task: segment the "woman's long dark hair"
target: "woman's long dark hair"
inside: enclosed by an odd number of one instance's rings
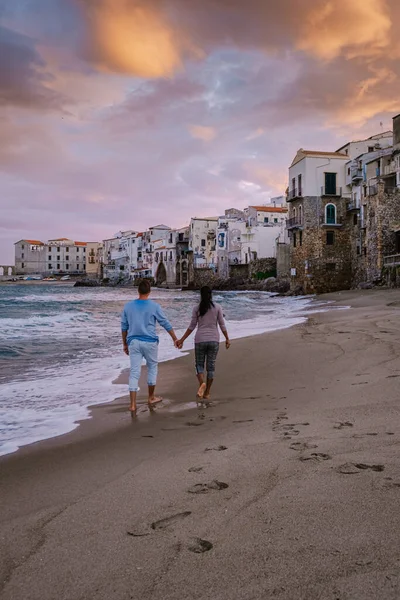
[[[206,286],[202,287],[200,292],[201,296],[201,299],[199,307],[199,312],[200,316],[204,316],[210,308],[214,307],[214,304],[212,300],[212,291],[210,287]]]

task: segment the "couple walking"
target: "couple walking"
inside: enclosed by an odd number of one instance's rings
[[[182,338],[178,340],[172,326],[159,305],[150,299],[151,288],[148,280],[141,280],[138,288],[139,298],[126,304],[123,311],[121,322],[122,336],[124,351],[130,358],[130,375],[129,380],[130,402],[130,410],[132,415],[136,415],[138,384],[140,377],[143,357],[146,361],[148,370],[148,405],[150,410],[163,399],[155,396],[155,391],[158,369],[158,345],[159,341],[156,331],[157,322],[168,332],[177,348],[181,349],[185,341],[197,327],[195,339],[195,359],[196,373],[199,384],[197,395],[198,402],[209,402],[211,388],[214,378],[215,364],[219,349],[219,326],[225,338],[226,348],[230,348],[230,342],[221,307],[212,301],[212,291],[208,286],[201,288],[201,301],[193,309],[191,323]],[[203,379],[206,365],[207,379]]]

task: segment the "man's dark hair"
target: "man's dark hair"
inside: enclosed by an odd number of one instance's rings
[[[139,282],[138,289],[140,295],[147,295],[149,294],[151,290],[151,286],[149,281],[146,279],[144,279]]]

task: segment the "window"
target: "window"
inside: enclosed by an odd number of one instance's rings
[[[356,249],[357,251],[357,255],[360,255],[361,254],[361,250],[360,245],[357,245],[357,249]]]
[[[23,270],[25,266],[23,262],[21,263],[21,267]]]
[[[373,152],[374,151],[374,147],[373,146],[369,146],[368,148],[368,152]]]
[[[296,218],[297,214],[296,208],[294,206],[293,211],[293,218]]]
[[[69,259],[69,255],[65,255],[67,256],[65,258],[67,262]]]
[[[22,259],[24,259],[24,253],[22,253],[21,256]]]
[[[158,251],[155,255],[155,261],[158,262],[159,260],[159,255]]]
[[[302,207],[301,204],[298,208],[299,223],[302,224]]]
[[[347,172],[348,176],[350,176],[350,171],[351,173],[350,168],[349,166]]]
[[[295,231],[293,234],[293,247],[296,247],[297,245],[297,239]]]
[[[268,224],[269,222],[269,218],[268,217],[264,217],[264,223]]]
[[[325,223],[328,224],[336,224],[336,206],[333,204],[327,204],[326,207],[326,216]]]
[[[173,254],[171,250],[170,252],[170,260],[171,262],[173,258]]]
[[[206,241],[207,240],[203,239],[201,241],[201,246],[204,247],[206,246]]]
[[[301,231],[299,231],[299,245],[302,246],[303,236],[303,232]]]
[[[359,215],[355,214],[353,216],[353,224],[356,226],[358,223],[358,216]]]
[[[80,266],[81,265],[77,264],[76,268],[79,272],[80,268]]]
[[[173,243],[173,234],[170,234],[169,239],[169,243]]]
[[[326,245],[334,245],[335,240],[335,236],[334,231],[328,231],[326,234]]]
[[[296,184],[296,179],[294,176],[292,179],[292,189],[294,194],[295,194]]]
[[[368,255],[367,254],[367,247],[364,247],[363,250],[364,256]]]
[[[69,264],[66,264],[66,270],[69,270]]]
[[[23,243],[21,247],[23,251],[25,247]]]
[[[325,172],[325,194],[328,195],[336,195],[336,179],[337,175],[338,174],[334,173]]]
[[[331,272],[336,270],[336,263],[326,263],[326,271],[330,271]]]
[[[50,262],[48,265],[48,269],[51,270],[52,269],[52,265]]]
[[[60,255],[57,255],[57,259],[59,262],[60,258]]]
[[[60,270],[60,264],[57,264],[57,270]]]
[[[274,223],[278,223],[278,218],[274,218]]]
[[[57,247],[57,252],[60,252],[60,247]]]
[[[53,255],[49,254],[48,259],[51,260],[52,256]]]
[[[85,253],[86,253],[86,249],[84,246],[83,251]]]
[[[120,265],[120,271],[124,271],[125,268],[124,265]]]
[[[69,247],[66,247],[66,252],[69,252]]]
[[[298,195],[301,196],[302,196],[302,176],[300,173],[298,176]]]

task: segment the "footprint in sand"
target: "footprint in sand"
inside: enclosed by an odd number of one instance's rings
[[[320,462],[328,460],[330,460],[333,458],[329,455],[324,453],[312,453],[309,455],[301,456],[300,455],[299,460],[304,462],[307,461]]]
[[[354,426],[352,422],[348,421],[344,421],[346,422],[338,422],[334,425],[334,429],[338,429],[339,430],[348,427],[352,427]]]
[[[211,448],[207,448],[206,447],[205,452],[210,451],[224,451],[228,449],[227,447],[223,445],[219,445],[219,446]]]
[[[374,464],[370,465],[362,463],[346,463],[341,465],[336,469],[338,473],[345,474],[358,474],[365,470],[371,470],[376,472],[380,472],[384,471],[384,465],[378,464]]]
[[[162,530],[167,528],[186,518],[192,514],[191,511],[186,511],[184,512],[178,513],[154,522],[150,525],[153,530]]]
[[[188,493],[195,494],[205,494],[213,490],[221,490],[226,489],[230,486],[226,483],[214,480],[208,483],[199,483],[192,486],[188,489]]]
[[[318,445],[314,444],[310,444],[306,442],[294,442],[290,444],[290,449],[298,451],[304,451],[310,449],[314,449],[318,447]]]
[[[236,420],[232,422],[235,424],[244,423],[253,422],[253,419],[248,419],[246,420]]]
[[[202,467],[190,467],[188,470],[188,472],[198,473],[203,472],[204,468]]]
[[[192,539],[188,547],[188,550],[194,553],[201,554],[199,553],[204,553],[209,551],[213,548],[213,544],[210,542],[206,540],[204,540],[200,538],[192,538]]]
[[[204,423],[200,422],[188,422],[184,424],[190,427],[198,427],[204,425]]]
[[[392,477],[385,477],[381,487],[383,487],[387,489],[394,488],[400,489],[400,480],[395,481]]]

